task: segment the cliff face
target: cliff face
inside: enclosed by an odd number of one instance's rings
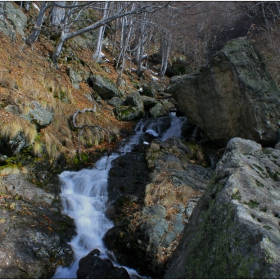
[[[211,182],[206,191],[198,203],[184,231],[181,241],[169,262],[164,278],[279,278],[280,264],[279,249],[280,239],[279,232],[280,228],[279,224],[280,170],[280,151],[270,148],[263,148],[258,144],[252,141],[234,137],[228,144],[225,153],[218,164]]]
[[[276,141],[279,127],[280,116],[278,108],[280,104],[280,93],[279,89],[266,69],[261,57],[250,41],[244,38],[239,38],[228,42],[225,47],[212,58],[206,66],[202,67],[198,73],[171,78],[171,84],[166,91],[173,94],[173,96],[178,103],[178,107],[187,117],[191,122],[199,127],[208,135],[210,139],[221,145],[225,145],[232,137],[240,137],[253,140],[259,143],[267,143]]]

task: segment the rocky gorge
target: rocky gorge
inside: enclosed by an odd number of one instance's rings
[[[262,57],[249,39],[239,38],[228,42],[223,49],[213,56],[206,65],[195,73],[172,77],[170,83],[151,80],[148,71],[141,80],[128,76],[118,88],[108,73],[115,74],[112,65],[104,63],[92,69],[71,54],[72,46],[66,48],[64,55],[70,62],[61,73],[53,68],[45,73],[43,69],[48,61],[34,59],[31,65],[36,65],[44,77],[39,91],[28,88],[28,103],[24,98],[24,84],[9,74],[16,72],[20,75],[21,62],[29,59],[27,50],[21,52],[21,61],[15,59],[20,66],[1,76],[0,187],[0,278],[47,278],[54,277],[120,279],[145,277],[158,278],[279,278],[280,214],[279,193],[280,167],[279,128],[280,120],[279,111],[280,90],[267,70]],[[0,26],[6,40],[18,40],[24,46],[22,39],[27,23],[24,13],[7,3],[6,13],[12,22],[14,15],[22,19],[20,24]],[[49,72],[54,72],[64,84],[54,84]],[[94,127],[83,134],[77,129],[90,124]],[[97,204],[98,217],[87,210]],[[79,207],[85,204],[88,217],[81,213]],[[73,117],[76,113],[78,126],[73,125]],[[24,129],[9,124],[19,122]],[[93,194],[100,187],[100,194]],[[108,135],[100,127],[110,131]],[[74,91],[67,90],[66,85]]]

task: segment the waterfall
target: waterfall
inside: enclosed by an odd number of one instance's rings
[[[112,161],[123,154],[130,152],[134,146],[143,141],[143,135],[147,129],[154,130],[162,141],[174,136],[179,138],[181,134],[181,127],[187,118],[173,116],[154,119],[143,119],[136,125],[135,132],[136,134],[122,141],[119,149],[119,153],[115,153],[109,156],[111,157],[103,156],[96,164],[97,169],[83,169],[77,172],[64,171],[59,176],[62,182],[61,191],[61,195],[63,213],[68,215],[74,220],[76,228],[76,234],[71,241],[70,244],[74,253],[74,260],[70,267],[66,267],[59,266],[53,278],[76,278],[76,272],[78,268],[78,264],[80,259],[96,248],[100,251],[100,258],[108,258],[107,254],[107,250],[102,240],[107,230],[113,227],[113,223],[105,216],[106,205],[108,198],[107,188],[108,176]],[[135,270],[125,267],[132,278],[141,278]],[[120,267],[115,261],[114,265]]]

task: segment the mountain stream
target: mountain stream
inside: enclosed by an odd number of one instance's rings
[[[95,164],[98,169],[83,169],[77,172],[64,171],[59,176],[62,182],[61,191],[61,196],[63,212],[69,216],[74,220],[76,228],[76,234],[71,241],[70,244],[74,253],[74,262],[68,267],[59,266],[53,278],[77,278],[76,274],[80,260],[94,249],[100,250],[100,258],[108,258],[107,250],[102,240],[107,230],[114,226],[112,222],[105,216],[106,204],[108,199],[107,184],[109,171],[113,160],[122,155],[131,152],[134,146],[143,143],[147,145],[150,143],[144,141],[144,133],[148,134],[158,138],[163,141],[171,137],[180,137],[183,124],[187,121],[185,117],[177,117],[172,115],[169,117],[163,117],[155,119],[143,119],[139,121],[135,128],[135,135],[129,137],[121,142],[117,153],[113,153],[109,157],[104,156]],[[142,278],[135,270],[125,267],[131,278]],[[114,262],[115,267],[121,267],[115,260]]]

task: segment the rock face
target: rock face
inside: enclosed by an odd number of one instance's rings
[[[244,140],[240,138],[234,138],[228,143],[226,151],[216,168],[214,177],[206,191],[199,201],[182,236],[181,241],[169,262],[164,278],[280,278],[280,258],[279,254],[280,238],[279,232],[280,206],[279,202],[280,194],[280,151],[270,148],[262,149],[260,145],[250,140]]]
[[[3,4],[1,4],[1,8],[3,8],[4,16],[8,19],[4,21],[0,19],[0,31],[9,36],[12,40],[16,38],[16,33],[20,34],[23,38],[25,35],[24,31],[26,27],[27,23],[27,18],[23,12],[18,9],[15,8],[12,3],[8,2],[3,2]]]
[[[240,137],[253,140],[259,143],[268,143],[276,140],[280,122],[280,112],[278,109],[280,105],[280,91],[270,75],[267,71],[260,55],[255,49],[251,42],[244,38],[238,38],[228,42],[226,46],[212,58],[206,66],[202,67],[198,73],[171,78],[172,84],[168,87],[166,91],[173,94],[174,99],[177,101],[179,110],[183,112],[191,123],[195,124],[200,128],[214,141],[219,144],[224,145],[233,137]]]
[[[111,187],[116,186],[115,192],[120,191],[124,195],[115,201],[122,205],[122,209],[115,207],[118,215],[117,225],[111,229],[106,233],[104,241],[109,250],[113,251],[119,263],[136,269],[140,275],[147,275],[157,277],[162,277],[162,273],[166,260],[175,249],[180,236],[197,201],[203,192],[207,184],[213,173],[212,169],[195,164],[195,160],[189,158],[197,159],[199,152],[201,162],[205,160],[201,151],[194,152],[193,148],[182,143],[179,139],[171,138],[162,143],[157,140],[153,141],[146,154],[146,159],[149,169],[153,171],[149,178],[143,193],[144,207],[142,208],[136,205],[137,201],[131,197],[131,191],[136,185],[142,186],[142,182],[139,183],[135,180],[138,176],[132,176],[133,168],[130,168],[126,175],[121,173],[119,178],[113,178],[108,181],[114,182]],[[136,167],[136,175],[141,172],[147,172]],[[115,165],[113,164],[112,172],[119,172]],[[129,180],[132,180],[131,187],[126,185],[126,181],[129,185]],[[120,212],[123,212],[123,220],[120,219]],[[141,192],[141,188],[138,189],[138,197]],[[120,184],[116,182],[116,179],[120,180]],[[130,200],[127,199],[129,194]]]
[[[27,181],[25,177],[21,174],[15,174],[1,177],[0,184],[0,190],[1,194],[0,201],[0,278],[48,278],[52,277],[58,265],[69,265],[72,260],[72,250],[68,243],[74,233],[74,226],[71,219],[61,214],[58,207],[55,202],[58,198],[53,194],[46,192]]]

